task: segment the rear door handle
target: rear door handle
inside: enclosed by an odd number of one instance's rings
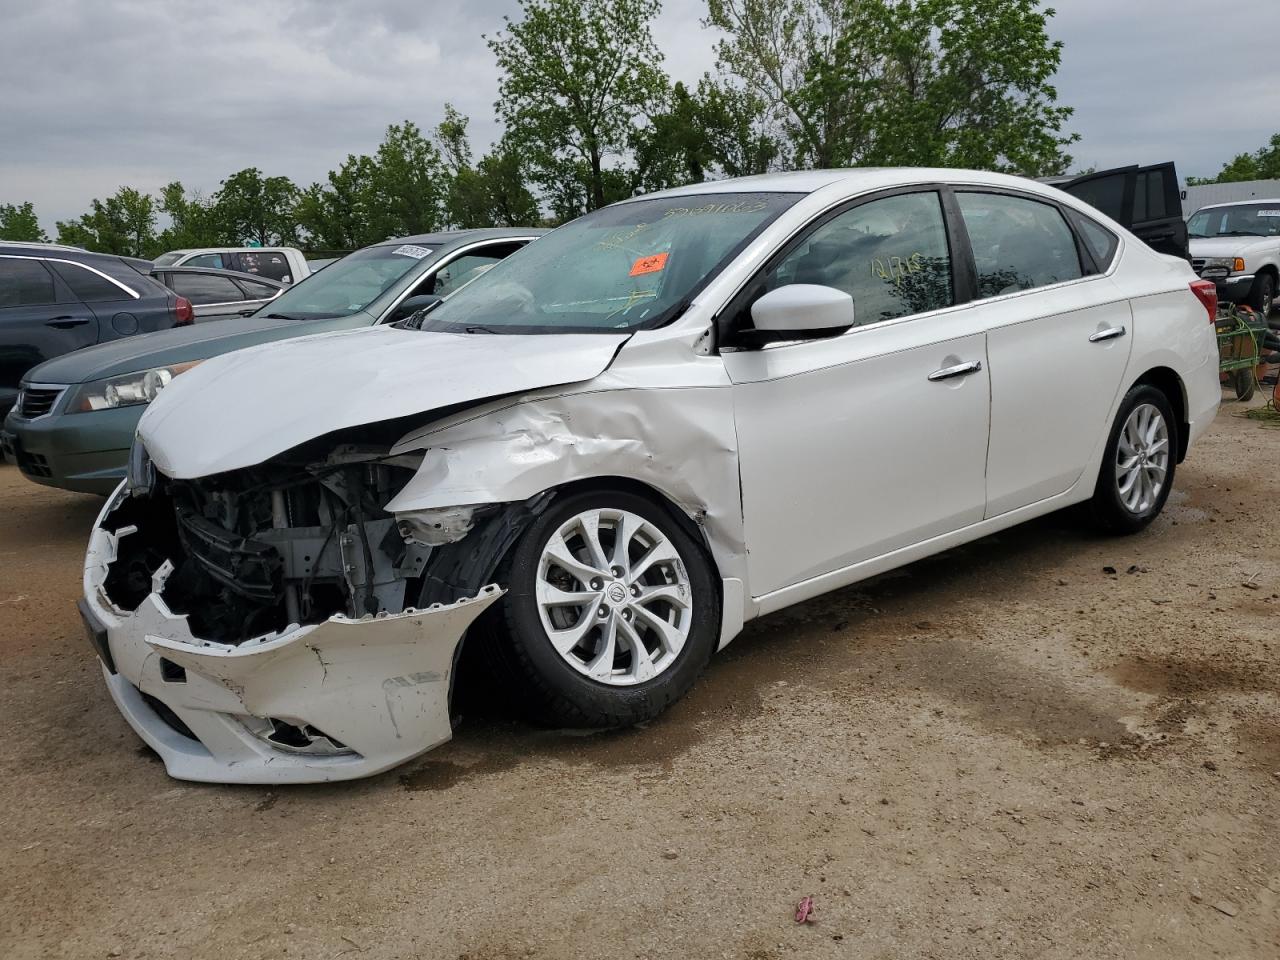
[[[983,368],[981,361],[971,361],[939,369],[928,375],[927,380],[935,382],[968,375],[979,371]]]
[[[1126,334],[1126,329],[1123,325],[1104,330],[1098,331],[1088,337],[1090,342],[1100,342],[1121,337]]]
[[[45,325],[60,329],[68,329],[90,323],[89,318],[84,318],[68,316],[58,316],[45,321]]]

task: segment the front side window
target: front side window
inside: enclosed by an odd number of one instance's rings
[[[508,333],[612,332],[657,327],[677,316],[692,296],[771,221],[801,198],[801,194],[755,193],[713,193],[701,195],[640,199],[603,208],[556,229],[489,269],[481,281],[465,286],[422,318],[421,329],[453,332]],[[320,273],[321,277],[343,266],[344,260]]]
[[[815,284],[836,288],[853,296],[856,322],[859,326],[940,309],[954,304],[949,247],[940,199],[936,191],[904,194],[867,202],[848,210],[818,227],[767,274],[761,293],[789,284]]]
[[[197,255],[187,259],[182,266],[198,267],[222,269],[228,267],[224,262],[223,254],[218,253],[208,253]]]
[[[432,292],[436,295],[443,297],[452,293],[485,272],[503,258],[495,255],[474,254],[462,256],[449,263],[436,272]]]
[[[1074,237],[1061,213],[1052,205],[1020,197],[990,193],[957,192],[957,198],[970,239],[977,271],[978,298],[987,298],[1081,278],[1083,273]]]
[[[240,289],[230,278],[204,274],[173,273],[171,286],[175,293],[186,298],[193,304],[199,305],[203,304],[226,303],[242,301],[244,296]]]
[[[1187,223],[1190,238],[1197,239],[1224,236],[1274,236],[1280,234],[1280,203],[1273,202],[1260,204],[1245,204],[1203,209],[1194,214]]]
[[[0,307],[31,306],[51,304],[57,302],[53,278],[42,263],[34,259],[0,258]]]
[[[433,253],[433,248],[419,244],[402,243],[378,245],[357,251],[290,287],[263,309],[267,315],[300,320],[345,317],[364,309],[389,290]]]

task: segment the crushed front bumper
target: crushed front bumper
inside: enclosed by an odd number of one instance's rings
[[[85,613],[105,631],[111,665],[102,665],[107,686],[122,714],[142,739],[160,755],[171,777],[193,781],[270,784],[314,782],[360,778],[388,769],[451,739],[449,699],[455,655],[466,628],[504,592],[494,584],[457,603],[357,619],[340,616],[236,646],[207,642],[192,635],[185,616],[172,613],[163,601],[164,572],[155,574],[152,593],[131,613],[114,606],[102,587],[119,542],[132,528],[110,533],[100,526],[116,500],[113,496],[94,528],[84,566]],[[282,744],[269,738],[275,721],[318,734],[313,744]]]

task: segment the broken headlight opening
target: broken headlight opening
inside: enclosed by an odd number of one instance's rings
[[[423,602],[425,571],[433,550],[466,535],[474,521],[475,508],[452,508],[435,516],[397,518],[383,508],[414,474],[421,457],[391,457],[386,447],[330,446],[327,452],[299,449],[255,467],[198,479],[174,480],[157,473],[139,442],[130,458],[130,495],[122,499],[103,526],[122,535],[103,586],[109,599],[122,610],[133,611],[155,589],[173,613],[187,616],[192,632],[206,641],[233,645],[339,615],[357,619],[369,614],[398,613]]]

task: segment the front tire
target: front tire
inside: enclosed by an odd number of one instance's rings
[[[1175,474],[1178,424],[1167,396],[1156,387],[1140,384],[1130,389],[1122,401],[1108,438],[1094,494],[1090,506],[1096,524],[1106,532],[1125,535],[1135,533],[1147,527],[1162,510],[1171,489]]]
[[[557,498],[527,529],[503,565],[498,578],[508,589],[495,618],[499,627],[486,638],[508,692],[536,720],[556,727],[625,727],[654,718],[688,691],[712,655],[720,623],[719,593],[706,551],[670,511],[632,492],[586,491]]]
[[[1258,312],[1265,322],[1274,306],[1275,290],[1275,280],[1270,273],[1260,273],[1255,279],[1249,299],[1249,305]]]

